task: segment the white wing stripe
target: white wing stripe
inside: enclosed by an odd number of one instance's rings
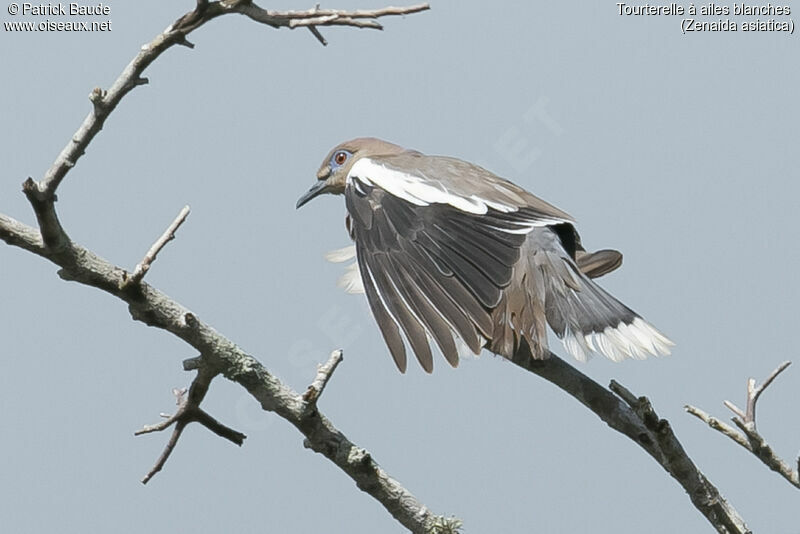
[[[487,213],[489,207],[505,213],[517,211],[517,207],[493,201],[488,201],[475,195],[468,197],[457,195],[435,186],[433,181],[426,183],[426,178],[388,168],[367,158],[362,158],[353,165],[347,177],[348,183],[352,183],[354,177],[367,184],[380,187],[395,196],[418,206],[426,206],[432,204],[448,204],[464,212],[481,215]]]

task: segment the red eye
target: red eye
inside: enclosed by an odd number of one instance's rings
[[[337,152],[334,157],[334,161],[337,165],[341,165],[344,164],[347,159],[347,154],[344,152]]]

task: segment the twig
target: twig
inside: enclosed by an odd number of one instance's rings
[[[343,352],[340,348],[332,352],[328,361],[324,364],[319,365],[316,377],[306,390],[302,397],[308,406],[307,409],[315,409],[317,401],[324,390],[333,373],[343,358]]]
[[[323,46],[327,46],[328,42],[327,41],[318,29],[313,25],[309,25],[308,28],[312,34]]]
[[[390,16],[399,16],[417,13],[430,9],[430,5],[426,3],[403,7],[389,7],[371,10],[354,10],[320,9],[318,3],[315,8],[302,11],[277,11],[264,9],[249,0],[229,0],[206,3],[202,9],[198,8],[175,21],[168,31],[189,33],[209,20],[228,13],[242,14],[255,21],[276,28],[286,27],[290,29],[312,26],[347,26],[359,28],[368,28],[382,30],[383,26],[375,19]]]
[[[70,241],[58,218],[55,208],[56,195],[54,190],[45,190],[30,177],[23,184],[23,191],[31,205],[36,216],[43,242],[46,247],[55,251],[60,251],[67,247]],[[73,167],[75,163],[66,159],[63,164],[66,169]]]
[[[123,288],[138,285],[141,281],[156,259],[159,252],[165,247],[167,243],[175,238],[176,230],[183,224],[191,210],[187,204],[180,212],[167,229],[150,248],[140,263],[136,266],[132,276],[124,277]]]
[[[276,28],[285,27],[292,29],[300,27],[315,26],[347,26],[361,28],[368,28],[382,30],[383,26],[375,20],[382,17],[405,15],[421,12],[430,9],[430,5],[426,3],[403,7],[389,7],[372,10],[355,10],[319,9],[319,5],[308,10],[302,11],[267,11],[250,2],[243,2],[229,7],[229,8],[256,21]]]
[[[730,409],[735,415],[731,419],[741,432],[711,416],[699,408],[689,405],[684,406],[687,412],[705,422],[713,429],[718,431],[752,453],[768,467],[779,474],[791,484],[800,489],[800,457],[794,468],[777,455],[762,436],[756,431],[756,405],[760,396],[779,374],[783,372],[792,362],[786,361],[778,366],[761,385],[757,386],[754,378],[748,378],[747,385],[746,409],[742,410],[730,401],[724,401],[724,405]]]
[[[632,408],[636,408],[640,401],[632,392],[614,380],[612,379],[608,388],[624,401]]]
[[[722,403],[729,409],[746,425],[754,430],[756,427],[756,406],[758,399],[763,392],[774,380],[778,375],[791,365],[791,361],[785,361],[776,368],[760,386],[756,386],[756,382],[754,378],[749,378],[747,382],[746,409],[743,411],[730,401],[726,400]]]
[[[382,30],[383,26],[376,21],[368,19],[355,19],[350,17],[335,15],[326,15],[316,17],[290,20],[288,27],[292,29],[303,27],[308,27],[328,25],[344,25],[361,28],[368,28]]]
[[[173,389],[173,393],[176,397],[178,407],[175,414],[154,425],[146,425],[140,430],[135,432],[136,436],[165,430],[175,423],[175,428],[167,444],[151,470],[140,481],[146,485],[150,479],[162,469],[176,445],[185,427],[192,422],[198,422],[216,434],[240,446],[246,438],[245,435],[222,424],[199,407],[215,374],[202,366],[187,393],[186,389]]]
[[[745,413],[734,404],[727,400],[723,401],[723,405],[732,411],[735,415],[743,420],[747,417]]]
[[[746,425],[754,430],[756,427],[756,404],[760,396],[764,391],[775,379],[782,372],[791,365],[791,361],[785,361],[776,368],[760,386],[756,386],[756,382],[754,378],[749,378],[747,382],[746,409],[744,413],[730,401],[724,401],[724,405],[734,412],[739,419]]]
[[[684,408],[690,414],[705,422],[711,428],[720,432],[752,452],[748,440],[734,428],[722,421],[708,414],[702,410],[692,405],[685,405]]]

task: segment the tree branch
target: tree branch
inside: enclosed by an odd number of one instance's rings
[[[307,404],[307,409],[315,409],[316,403],[335,370],[343,358],[343,353],[341,349],[334,350],[326,363],[319,366],[317,374],[314,380],[303,395],[303,399]]]
[[[58,253],[42,245],[35,229],[0,214],[0,237],[8,243],[33,252],[60,266],[59,274],[62,278],[100,289],[126,302],[133,319],[170,332],[192,346],[202,355],[202,365],[195,359],[187,361],[186,368],[205,368],[211,374],[221,374],[244,387],[261,405],[264,410],[274,412],[295,426],[305,437],[304,445],[326,457],[353,479],[358,487],[381,503],[393,517],[414,533],[428,533],[435,522],[455,520],[435,515],[412,494],[380,467],[369,452],[353,443],[317,409],[307,410],[308,401],[273,375],[257,360],[178,303],[143,281],[132,291],[123,288],[125,271],[77,244],[69,242],[66,252]],[[160,460],[163,466],[179,437],[177,426]],[[151,476],[157,471],[157,463]]]
[[[151,247],[145,255],[142,261],[136,266],[132,275],[126,278],[123,284],[124,288],[130,286],[139,284],[157,257],[158,253],[165,247],[167,243],[175,238],[175,233],[186,219],[190,211],[188,204],[179,213],[167,229]]]
[[[618,383],[612,381],[609,390],[603,387],[552,353],[545,359],[533,359],[527,345],[523,344],[513,359],[513,363],[549,381],[579,401],[615,430],[627,436],[641,447],[663,467],[687,492],[692,503],[721,534],[745,534],[750,532],[738,513],[720,494],[716,487],[702,474],[689,457],[674,434],[668,421],[659,418],[646,397],[637,397]]]
[[[711,416],[702,410],[690,405],[685,406],[686,411],[706,423],[711,428],[718,431],[749,451],[772,470],[778,473],[791,484],[795,487],[800,489],[800,457],[796,462],[794,467],[780,458],[756,429],[756,405],[760,396],[779,374],[783,372],[792,362],[786,361],[778,366],[761,385],[757,386],[754,378],[748,378],[747,385],[746,409],[742,410],[728,400],[724,401],[724,405],[730,409],[735,415],[732,419],[733,423],[740,429],[741,433],[732,427]]]
[[[429,4],[425,3],[404,7],[389,7],[372,10],[356,10],[320,9],[318,3],[315,8],[303,11],[272,11],[261,8],[249,0],[239,1],[234,0],[226,2],[212,2],[203,16],[211,18],[227,12],[234,12],[242,14],[255,21],[277,28],[286,27],[292,29],[300,27],[319,26],[347,26],[361,28],[384,29],[376,19],[388,16],[406,15],[420,12],[430,9]]]
[[[51,191],[42,190],[39,186],[30,176],[23,184],[23,191],[31,205],[35,213],[43,241],[48,248],[59,251],[63,249],[69,242],[69,238],[61,225],[56,212],[54,204],[56,200],[55,190]],[[70,168],[74,163],[68,161],[64,163],[65,168]]]
[[[756,405],[759,398],[763,392],[775,379],[782,372],[791,365],[791,361],[786,361],[779,365],[761,385],[757,386],[754,378],[749,378],[747,383],[746,409],[743,416],[741,410],[739,409],[729,401],[724,401],[725,405],[741,418],[741,422],[754,430],[756,426]]]
[[[198,372],[187,393],[186,389],[173,389],[173,393],[176,397],[178,408],[175,414],[171,416],[161,415],[167,419],[157,424],[144,426],[141,430],[135,432],[135,436],[155,432],[160,432],[175,424],[175,428],[164,450],[153,467],[141,481],[145,485],[157,473],[162,469],[177,443],[185,427],[192,422],[198,422],[216,434],[240,446],[244,443],[245,435],[224,425],[200,408],[201,404],[216,373],[210,371],[204,366],[199,366]]]

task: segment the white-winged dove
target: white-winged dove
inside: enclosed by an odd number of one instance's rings
[[[375,138],[358,138],[338,145],[326,157],[317,173],[318,182],[296,202],[298,208],[322,193],[344,194],[348,215],[345,222],[355,247],[334,252],[330,258],[334,262],[356,257],[357,262],[344,282],[351,292],[363,290],[390,351],[401,373],[407,368],[403,334],[425,371],[432,372],[431,338],[454,368],[465,351],[478,355],[483,347],[510,359],[524,342],[535,359],[548,357],[546,323],[563,342],[567,351],[582,362],[593,352],[599,352],[615,361],[669,353],[673,343],[646,321],[590,280],[620,266],[622,257],[617,251],[584,252],[570,215],[479,166],[455,158],[425,155]]]

